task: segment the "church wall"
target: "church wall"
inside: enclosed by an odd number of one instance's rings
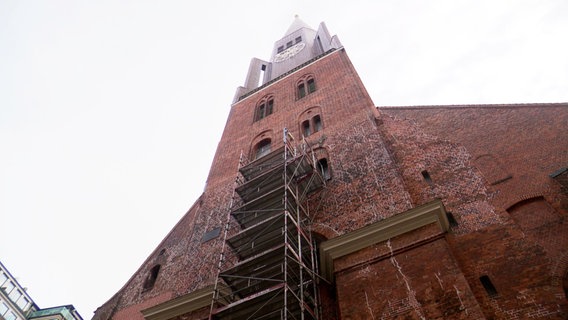
[[[312,229],[320,238],[331,239],[439,198],[456,220],[447,234],[439,235],[429,225],[338,259],[334,263],[338,312],[342,319],[396,318],[429,319],[517,319],[530,317],[560,319],[568,310],[561,283],[568,271],[566,218],[568,202],[559,185],[547,175],[568,163],[568,114],[566,106],[538,108],[375,108],[344,50],[340,49],[233,104],[210,170],[204,193],[119,292],[97,311],[94,319],[143,319],[141,310],[208,286],[214,282],[223,238],[222,230],[206,242],[202,237],[223,227],[228,214],[241,154],[248,160],[253,159],[255,144],[266,138],[272,139],[272,151],[283,145],[283,128],[287,128],[298,144],[302,138],[301,122],[312,117],[306,115],[307,109],[322,116],[323,129],[306,137],[307,141],[326,155],[332,176],[325,188],[310,197],[308,207],[313,219]],[[296,94],[297,82],[307,76],[315,78],[317,90],[299,99]],[[274,100],[273,113],[255,122],[258,102],[269,96]],[[176,320],[206,318],[208,310],[203,309],[180,316]],[[150,289],[145,287],[156,265],[160,270]],[[480,280],[490,278],[497,292],[489,292]],[[543,219],[530,219],[537,214]]]
[[[483,319],[484,315],[458,265],[455,260],[443,235],[436,237],[440,233],[438,225],[430,225],[409,233],[398,236],[337,260],[335,264],[337,290],[342,319]]]
[[[467,192],[439,193],[448,209],[458,222],[447,236],[452,252],[488,318],[511,319],[532,317],[561,320],[567,313],[566,298],[562,291],[561,279],[568,269],[565,260],[568,234],[565,222],[566,212],[562,209],[565,196],[548,174],[564,164],[568,143],[562,129],[567,116],[566,108],[518,108],[511,106],[495,108],[397,108],[379,109],[387,116],[384,121],[393,136],[393,153],[403,173],[412,172],[413,159],[408,150],[413,143],[420,143],[420,134],[414,134],[412,139],[405,140],[401,137],[408,129],[401,130],[401,124],[410,123],[425,135],[436,136],[440,144],[450,144],[467,151],[469,156],[464,163],[485,187],[484,192],[467,196]],[[431,172],[432,190],[435,194],[441,183],[457,190],[466,190],[472,186],[471,182],[460,177],[453,179],[447,161],[442,161],[444,165]],[[418,172],[405,176],[405,181],[414,198],[421,199],[420,190],[430,190],[426,185],[416,187]],[[485,275],[490,277],[498,291],[497,295],[489,297],[479,278]],[[490,155],[494,167],[478,161],[482,155]],[[428,162],[440,157],[435,154],[429,157]],[[427,150],[431,147],[424,143],[422,149]],[[460,154],[454,151],[452,157]]]

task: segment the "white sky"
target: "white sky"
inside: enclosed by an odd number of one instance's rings
[[[209,167],[237,86],[243,84],[251,57],[268,59],[275,41],[282,37],[296,14],[315,29],[324,20],[332,34],[338,35],[376,105],[403,105],[551,102],[568,102],[568,2],[547,0],[349,1],[171,1],[113,0],[39,1],[0,0],[0,259],[41,308],[72,303],[87,320],[94,310],[120,289],[202,192]]]

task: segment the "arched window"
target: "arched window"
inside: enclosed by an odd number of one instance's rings
[[[307,76],[298,81],[297,86],[297,98],[300,99],[313,92],[316,91],[316,86],[314,78],[311,76]]]
[[[314,133],[318,132],[318,131],[322,130],[323,127],[321,117],[319,114],[312,117],[301,122],[301,132],[304,137],[307,137]]]
[[[266,154],[270,153],[271,149],[271,140],[269,139],[265,139],[263,140],[262,140],[256,145],[255,150],[255,159],[261,158],[261,157],[266,155]]]
[[[310,122],[309,120],[304,120],[306,121],[302,122],[302,132],[303,136],[307,137],[307,136],[311,135]]]
[[[272,96],[267,96],[262,99],[257,105],[255,115],[255,120],[253,121],[257,121],[262,119],[273,113],[274,105],[274,100]]]
[[[318,160],[317,165],[318,170],[324,179],[325,180],[330,180],[331,178],[331,176],[329,166],[326,158],[321,158],[323,159]]]
[[[322,123],[320,115],[317,115],[312,118],[313,130],[315,132],[317,132],[321,130],[322,128]]]
[[[316,89],[315,84],[315,80],[313,78],[309,78],[307,81],[308,89],[308,94],[314,92]]]

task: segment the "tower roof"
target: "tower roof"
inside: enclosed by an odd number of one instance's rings
[[[290,34],[299,29],[304,28],[312,29],[312,28],[299,18],[299,15],[295,15],[295,18],[293,22],[288,29],[284,35],[285,36]]]

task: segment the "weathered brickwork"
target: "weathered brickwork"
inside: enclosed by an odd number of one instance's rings
[[[339,301],[342,319],[483,319],[483,314],[455,260],[452,256],[444,237],[433,237],[440,234],[439,226],[430,225],[408,234],[392,238],[354,254],[338,260],[335,265],[337,289],[341,297],[351,297]],[[352,267],[355,261],[359,262],[358,267]]]
[[[439,198],[455,220],[448,233],[441,233],[439,227],[428,225],[375,244],[337,259],[333,262],[335,283],[322,286],[321,319],[565,319],[568,315],[566,294],[568,279],[568,229],[566,225],[568,201],[560,183],[548,175],[568,165],[568,105],[474,106],[375,108],[344,50],[340,49],[292,73],[233,104],[210,171],[204,193],[118,293],[97,310],[94,319],[143,319],[141,311],[213,284],[223,244],[223,230],[232,204],[238,203],[234,189],[240,163],[254,159],[256,144],[270,138],[272,151],[283,146],[283,128],[287,129],[298,145],[302,142],[302,122],[320,115],[322,129],[304,138],[329,165],[331,178],[323,189],[311,195],[307,204],[311,219],[311,228],[319,242],[335,238],[389,218]],[[296,83],[307,76],[315,78],[316,90],[302,98],[296,96]],[[259,102],[269,96],[274,100],[272,113],[261,119],[254,116]],[[183,320],[208,318],[208,307],[171,318]],[[156,265],[161,267],[151,288],[145,288]],[[217,235],[206,241],[202,237],[209,232]],[[228,250],[227,263],[235,260]],[[487,289],[487,280],[495,287]]]

